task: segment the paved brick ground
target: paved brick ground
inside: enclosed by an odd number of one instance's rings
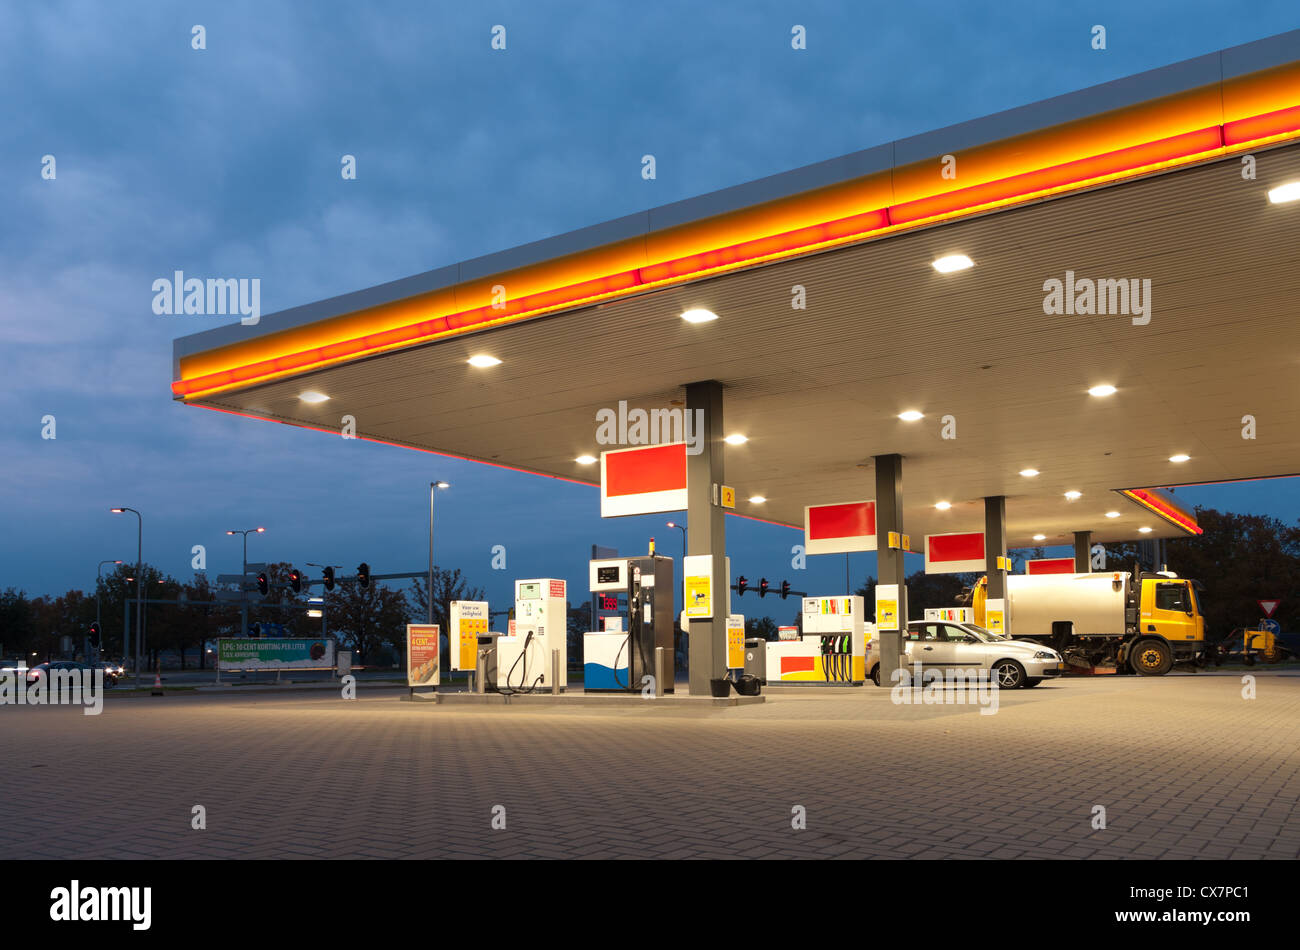
[[[0,707],[2,857],[724,857],[1298,858],[1300,849],[1300,675],[1261,674],[1256,700],[1243,700],[1239,673],[1192,676],[1078,679],[1002,696],[998,714],[984,717],[972,705],[896,706],[885,689],[782,691],[764,705],[720,710],[682,709],[636,700],[626,709],[431,706],[399,702],[393,692],[373,692],[352,703],[319,695],[113,697],[98,718],[67,708]],[[190,830],[191,807],[207,808],[207,830]],[[791,808],[806,807],[807,830],[791,830]],[[506,830],[489,827],[496,804],[506,807]],[[1091,828],[1093,806],[1106,807],[1107,829]]]

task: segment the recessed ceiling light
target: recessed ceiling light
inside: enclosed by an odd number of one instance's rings
[[[699,308],[695,308],[686,311],[681,315],[683,320],[695,324],[710,322],[719,319],[716,314],[706,309]]]
[[[1275,204],[1293,201],[1300,200],[1300,182],[1291,182],[1276,187],[1268,191],[1268,198],[1270,202]]]
[[[962,254],[955,254],[938,258],[932,262],[932,266],[940,273],[950,273],[971,268],[974,262],[967,256]]]
[[[1180,453],[1174,455],[1169,458],[1169,461],[1175,463],[1182,463],[1190,460],[1190,455]]]
[[[590,455],[585,454],[578,456],[575,460],[575,462],[585,465],[592,464],[598,460]]]
[[[469,365],[479,368],[486,368],[496,366],[501,364],[502,360],[486,354],[479,354],[471,357],[468,360]]]
[[[1029,478],[1035,477],[1040,474],[1039,470],[1031,468],[1027,468],[1020,471],[1019,475]]]
[[[1110,518],[1116,518],[1120,517],[1120,512],[1116,511],[1110,511],[1105,513],[1105,517]]]
[[[935,508],[939,510],[944,511],[949,510],[952,506],[950,502],[945,501],[941,501],[935,504]]]
[[[309,390],[301,393],[299,397],[302,401],[312,404],[317,404],[327,401],[330,397],[317,391]]]
[[[915,410],[908,410],[898,414],[898,419],[909,422],[913,421],[917,421],[925,417],[922,412]]]
[[[736,433],[726,436],[724,440],[728,445],[740,445],[745,444],[748,440],[745,435]]]
[[[1042,534],[1036,534],[1032,536],[1034,541],[1042,541],[1046,539],[1046,535]]]
[[[1144,526],[1139,528],[1139,532],[1144,534],[1146,533],[1150,533],[1153,529],[1149,527]]]
[[[1075,500],[1081,497],[1082,493],[1076,490],[1071,490],[1064,493],[1064,497],[1070,500]]]
[[[1104,397],[1112,395],[1117,391],[1115,386],[1107,384],[1103,384],[1092,387],[1088,390],[1089,394],[1095,397]]]
[[[754,495],[748,499],[750,503],[758,504],[762,504],[767,500],[765,496],[759,495]]]

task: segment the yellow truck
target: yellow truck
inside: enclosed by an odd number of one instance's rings
[[[1199,583],[1168,572],[1111,571],[1082,574],[1008,575],[1006,612],[1012,637],[1039,641],[1059,651],[1069,667],[1082,671],[1133,672],[1144,675],[1164,675],[1178,662],[1189,661],[1203,666],[1206,659],[1205,625],[1199,602]],[[975,624],[986,626],[987,578],[982,577],[963,599],[973,608]]]

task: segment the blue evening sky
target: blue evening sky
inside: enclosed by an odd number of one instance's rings
[[[1295,2],[880,4],[815,2],[361,3],[212,2],[12,3],[0,7],[0,373],[1,584],[37,594],[91,588],[99,559],[135,557],[135,519],[107,513],[123,504],[145,512],[145,559],[188,579],[192,545],[206,545],[209,574],[239,569],[240,544],[224,530],[265,524],[268,533],[249,541],[253,559],[371,564],[376,573],[424,568],[428,480],[440,476],[454,486],[439,496],[438,563],[460,568],[504,608],[513,578],[563,575],[580,601],[592,542],[639,554],[652,534],[667,553],[680,553],[680,535],[657,516],[601,522],[595,489],[178,406],[169,396],[171,339],[229,320],[153,314],[151,281],[173,274],[261,277],[263,313],[307,303],[1295,28],[1300,22]],[[844,557],[812,559],[805,573],[789,569],[797,532],[731,518],[727,537],[735,571],[829,594],[843,589]],[[1280,481],[1180,491],[1188,502],[1296,518],[1293,483]],[[760,610],[751,597],[740,609],[788,622],[796,605]],[[853,585],[874,570],[874,555],[852,557]],[[357,155],[358,180],[340,179],[342,154]],[[507,51],[489,49],[492,25],[507,26]],[[1108,27],[1108,50],[1089,48],[1092,25]],[[507,546],[507,571],[490,570],[492,545]],[[640,178],[640,156],[657,155],[657,180]],[[794,23],[807,27],[808,50],[790,50]],[[192,25],[205,26],[207,50],[191,50]],[[56,416],[57,439],[41,439],[44,415]],[[55,155],[57,179],[42,180],[41,160]]]

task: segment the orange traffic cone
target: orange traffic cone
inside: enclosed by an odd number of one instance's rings
[[[162,685],[160,675],[160,670],[156,669],[155,680],[151,694],[154,696],[161,696],[165,695]]]

